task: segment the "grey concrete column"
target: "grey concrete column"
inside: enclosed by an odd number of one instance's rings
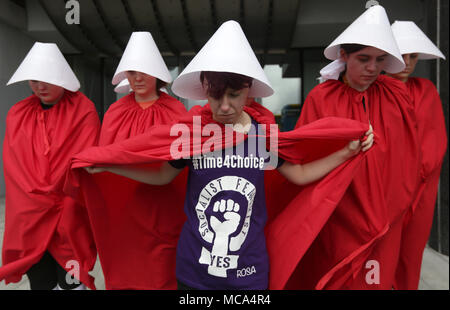
[[[447,138],[449,135],[449,88],[449,72],[448,68],[449,54],[449,43],[448,39],[449,35],[449,1],[438,0],[436,1],[426,1],[429,9],[428,16],[428,35],[437,45],[446,57],[446,60],[431,61],[431,79],[436,85],[440,94],[447,130]],[[429,245],[434,249],[444,254],[449,255],[449,153],[447,149],[442,168],[433,224],[429,240]]]

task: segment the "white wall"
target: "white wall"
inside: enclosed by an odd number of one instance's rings
[[[301,78],[282,78],[282,68],[277,65],[266,65],[264,68],[265,73],[271,85],[274,90],[274,94],[270,97],[262,98],[262,105],[268,109],[276,115],[281,115],[281,110],[285,105],[294,104],[301,104],[300,96]]]

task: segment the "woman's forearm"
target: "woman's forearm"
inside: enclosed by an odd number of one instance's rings
[[[102,171],[106,171],[129,178],[142,183],[153,185],[165,185],[171,182],[176,175],[178,174],[179,170],[172,167],[168,163],[164,163],[159,169],[144,167],[115,166],[103,167],[101,169]]]
[[[352,156],[350,151],[346,147],[340,150],[333,153],[328,156],[303,165],[303,173],[299,176],[303,184],[302,185],[314,182],[324,177],[334,169],[343,163]]]
[[[338,166],[344,162],[348,159],[353,156],[351,151],[349,151],[346,147],[327,156],[314,161],[303,165],[286,162],[279,168],[280,173],[281,173],[290,181],[295,184],[300,185],[305,185],[316,181],[322,178]]]

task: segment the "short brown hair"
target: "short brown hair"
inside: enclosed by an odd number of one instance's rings
[[[225,72],[206,71],[202,71],[200,75],[200,80],[203,86],[206,81],[206,91],[208,95],[216,99],[220,98],[224,95],[227,88],[230,88],[234,90],[239,90],[248,87],[250,88],[252,84],[253,78],[243,75],[235,73]]]
[[[342,44],[341,43],[340,48],[344,50],[347,55],[357,52],[369,46],[358,44]]]

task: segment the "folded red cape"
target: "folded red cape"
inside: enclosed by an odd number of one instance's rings
[[[420,145],[421,163],[419,186],[412,203],[412,207],[406,218],[402,232],[402,242],[398,268],[396,274],[396,281],[395,288],[400,289],[418,289],[423,252],[429,237],[433,219],[442,162],[447,148],[447,136],[441,100],[435,86],[429,80],[421,78],[409,78],[406,84],[413,100],[417,124],[418,137]]]
[[[340,166],[321,180],[303,188],[289,184],[283,187],[277,186],[284,182],[277,172],[271,171],[266,182],[268,212],[270,216],[266,232],[268,249],[270,257],[270,287],[277,289],[283,288],[301,257],[318,233],[340,199],[365,155],[361,153]],[[171,125],[163,125],[150,127],[145,133],[123,141],[102,147],[93,147],[75,156],[72,161],[72,167],[67,176],[65,190],[75,197],[89,201],[95,198],[96,192],[89,187],[81,186],[89,176],[84,170],[76,168],[94,165],[140,165],[176,159],[171,153],[171,145],[180,141],[179,132],[171,135]],[[271,131],[270,124],[274,124],[273,113],[254,102],[244,109],[255,120],[261,124],[266,124],[266,139],[270,140],[274,134],[278,135],[278,155],[291,162],[304,163],[329,154],[345,146],[350,140],[359,139],[368,129],[368,125],[353,120],[338,118],[326,118],[290,132],[280,132],[276,129]],[[219,135],[210,136],[209,130],[202,131],[206,125],[214,123],[224,128],[223,124],[218,124],[213,120],[210,106],[194,107],[178,122],[192,134],[188,136],[188,147],[183,154],[191,156],[199,154],[205,145],[212,146],[214,150],[228,147],[242,141],[238,136],[228,140],[224,135],[225,130]],[[133,264],[117,272],[127,272],[140,273]],[[201,129],[201,138],[196,141],[193,132]],[[114,245],[120,249],[123,242],[131,241],[122,239]],[[108,222],[109,214],[102,214],[103,221]],[[183,210],[183,204],[169,206]],[[156,261],[144,262],[150,266]],[[147,236],[142,236],[143,241]],[[123,231],[125,237],[127,232]]]
[[[87,273],[94,267],[96,259],[96,251],[86,211],[83,207],[62,192],[60,180],[66,173],[70,158],[85,148],[96,144],[100,125],[97,113],[92,102],[80,92],[73,93],[66,91],[62,99],[54,106],[46,111],[42,109],[39,98],[33,95],[15,104],[8,113],[3,151],[4,170],[6,189],[5,229],[2,256],[3,265],[0,269],[0,280],[5,279],[6,283],[18,282],[31,266],[38,262],[47,249],[63,268],[71,272],[90,288],[95,289],[93,278]]]
[[[380,76],[365,92],[359,92],[339,81],[330,80],[315,87],[309,94],[305,102],[297,126],[302,126],[322,118],[333,116],[351,118],[372,125],[374,132],[378,137],[378,146],[369,152],[334,212],[300,263],[296,272],[290,280],[288,287],[310,289],[392,289],[400,244],[401,227],[404,215],[410,207],[411,199],[417,187],[417,178],[419,170],[419,156],[414,113],[409,95],[403,83],[385,76]],[[378,272],[379,277],[369,278]]]

